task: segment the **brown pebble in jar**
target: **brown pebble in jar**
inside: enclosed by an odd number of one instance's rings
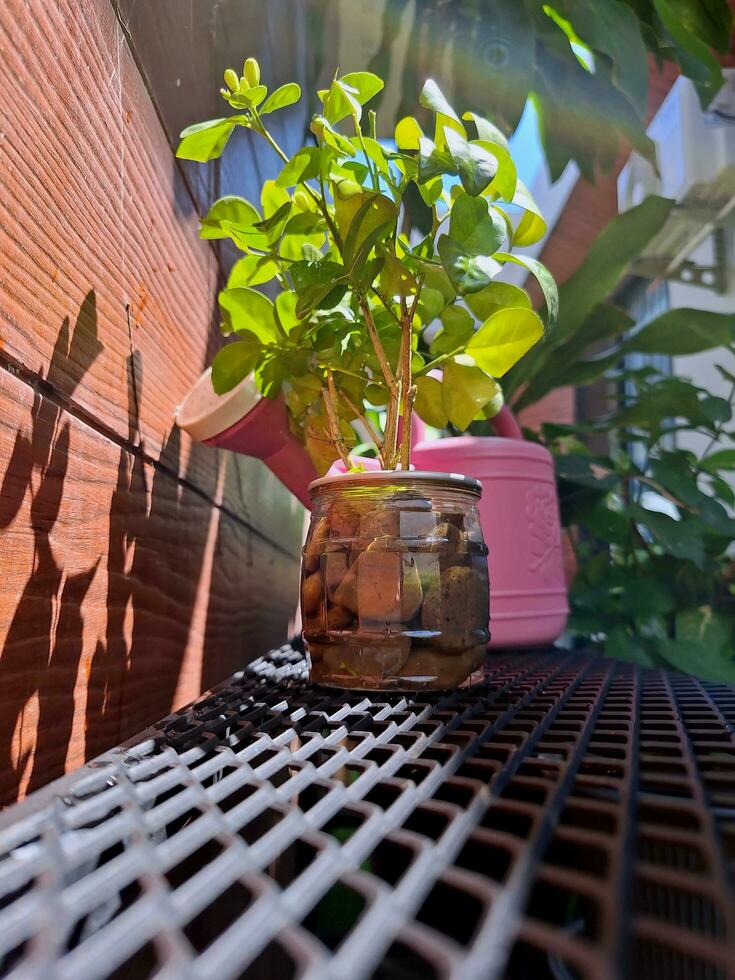
[[[325,582],[327,595],[330,601],[335,601],[335,593],[348,572],[348,556],[347,552],[340,550],[329,551],[324,557],[323,564]]]
[[[327,611],[326,622],[326,627],[328,631],[336,631],[345,629],[353,623],[353,614],[350,610],[338,605],[330,605]]]
[[[313,615],[319,610],[323,596],[323,580],[321,571],[318,570],[306,576],[303,582],[301,600],[302,610],[302,614],[305,618]]]
[[[326,518],[321,518],[318,522],[311,536],[309,543],[304,549],[304,567],[307,572],[312,572],[319,568],[320,562],[320,558],[329,535],[329,525]]]
[[[487,618],[484,614],[487,604],[487,592],[471,567],[459,566],[454,565],[443,571],[438,588],[432,589],[425,595],[422,612],[422,621],[424,628],[432,630],[461,630],[484,628],[487,624]]]
[[[398,536],[399,528],[399,512],[391,498],[382,506],[375,506],[367,510],[361,515],[359,531],[360,538],[366,541],[384,536],[394,538]]]
[[[360,507],[358,501],[348,501],[342,498],[337,498],[330,504],[327,518],[329,525],[331,537],[348,539],[354,537],[358,532],[360,520]]]

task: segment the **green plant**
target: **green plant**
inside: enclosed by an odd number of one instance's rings
[[[576,550],[577,573],[571,592],[571,629],[586,641],[599,642],[607,654],[647,665],[667,664],[712,680],[735,681],[735,564],[728,550],[735,536],[735,522],[726,509],[735,506],[735,495],[725,477],[735,469],[735,447],[718,448],[724,438],[733,438],[731,424],[735,377],[722,367],[718,369],[731,387],[730,398],[716,397],[685,378],[662,374],[652,367],[626,368],[624,353],[684,355],[715,348],[735,351],[735,316],[694,309],[672,309],[637,330],[627,312],[608,300],[636,257],[657,232],[674,202],[653,196],[606,226],[577,272],[559,288],[562,312],[554,334],[508,375],[505,394],[518,411],[529,406],[557,387],[606,381],[607,404],[597,418],[569,426],[547,423],[541,436],[555,456],[563,521]],[[705,448],[699,455],[676,446],[676,437],[694,432],[706,435]]]
[[[546,323],[553,324],[558,306],[555,284],[542,264],[515,254],[512,248],[537,241],[545,231],[543,217],[519,179],[505,139],[491,122],[471,112],[460,118],[431,79],[425,83],[419,100],[434,129],[430,139],[413,116],[396,125],[394,151],[377,142],[375,114],[362,109],[384,86],[380,78],[366,71],[335,77],[329,88],[318,93],[323,108],[310,124],[316,142],[287,157],[265,125],[267,115],[300,99],[300,88],[291,82],[268,95],[255,59],[246,60],[242,75],[228,68],[222,96],[237,113],[190,127],[183,132],[177,156],[203,162],[219,157],[235,127],[246,127],[266,140],[284,164],[277,178],[263,183],[260,208],[238,196],[216,200],[201,224],[202,238],[230,238],[243,253],[219,298],[224,333],[237,337],[213,359],[213,384],[222,394],[254,370],[260,391],[272,398],[284,389],[293,430],[305,443],[320,472],[340,456],[347,465],[359,431],[372,441],[383,468],[408,467],[412,409],[431,424],[465,429],[478,414],[493,415],[503,403],[498,381],[542,336],[545,328],[524,290],[494,281],[506,262],[521,262],[537,277],[546,297]],[[406,204],[421,215],[426,232],[410,234]],[[271,281],[278,291],[274,301],[256,288]],[[467,306],[483,321],[477,330]],[[431,375],[441,365],[443,380]]]
[[[653,161],[653,146],[645,131],[650,63],[673,63],[697,85],[703,107],[709,104],[723,82],[717,55],[729,52],[733,15],[727,0],[494,0],[491,6],[476,0],[420,0],[412,7],[403,0],[386,0],[383,6],[382,37],[370,67],[384,77],[401,74],[399,115],[407,111],[406,99],[420,77],[435,64],[448,65],[453,99],[472,108],[478,99],[505,133],[514,132],[529,97],[538,113],[542,141],[552,178],[558,178],[569,160],[575,160],[586,177],[594,179],[596,168],[608,169],[625,141]],[[344,32],[356,32],[354,13],[350,9]],[[407,32],[412,43],[400,43]],[[325,23],[325,17],[313,19],[315,24]]]

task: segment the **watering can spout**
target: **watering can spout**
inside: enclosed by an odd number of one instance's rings
[[[264,398],[250,376],[224,395],[218,395],[213,391],[210,368],[202,374],[177,412],[176,420],[179,427],[186,431],[194,441],[261,459],[275,475],[307,508],[311,507],[307,486],[319,476],[305,448],[290,431],[286,406],[281,395],[275,399]]]

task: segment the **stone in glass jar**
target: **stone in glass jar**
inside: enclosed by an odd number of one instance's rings
[[[311,484],[310,493],[314,503],[309,531],[303,551],[301,595],[303,636],[312,661],[312,681],[345,688],[412,690],[455,687],[483,663],[489,634],[487,549],[483,539],[476,505],[482,490],[478,481],[452,474],[405,471],[382,471],[325,477]]]

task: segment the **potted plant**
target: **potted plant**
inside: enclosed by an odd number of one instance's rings
[[[222,95],[236,114],[189,127],[183,133],[177,156],[202,162],[220,156],[235,126],[247,127],[266,140],[284,164],[276,179],[264,182],[259,207],[239,197],[225,197],[213,203],[200,228],[205,239],[230,238],[243,253],[219,296],[223,332],[234,339],[213,358],[212,383],[221,395],[252,375],[263,396],[285,398],[292,432],[303,442],[322,477],[310,487],[315,506],[304,551],[302,593],[304,631],[316,681],[354,687],[448,687],[461,681],[482,661],[488,636],[487,553],[477,516],[478,483],[462,477],[411,471],[411,423],[413,411],[432,426],[465,429],[475,417],[491,417],[503,407],[499,379],[544,335],[545,325],[523,290],[496,279],[506,262],[523,263],[538,279],[546,299],[546,325],[553,323],[558,306],[554,282],[541,264],[512,250],[543,236],[543,218],[517,174],[505,137],[491,122],[470,111],[460,118],[431,79],[425,83],[419,100],[433,126],[429,137],[413,116],[399,120],[391,148],[379,141],[375,112],[363,109],[384,85],[369,71],[341,75],[318,95],[323,109],[310,122],[314,141],[288,158],[267,128],[267,115],[299,100],[300,88],[292,82],[268,94],[255,59],[249,58],[240,74],[228,68]],[[351,455],[360,441],[371,446],[379,469],[369,473]],[[337,459],[346,473],[324,477]],[[274,300],[256,288],[271,283]]]

